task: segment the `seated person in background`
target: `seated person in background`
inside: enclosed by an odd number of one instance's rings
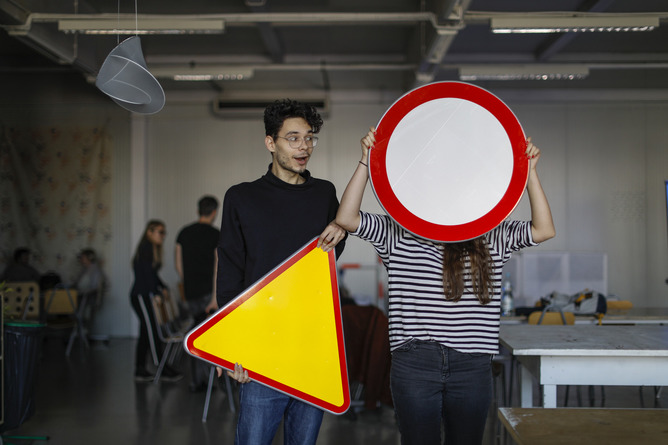
[[[79,294],[78,305],[85,304],[85,308],[81,308],[80,313],[86,326],[91,326],[95,310],[101,306],[102,302],[105,280],[104,274],[99,266],[96,253],[93,249],[87,248],[82,250],[77,257],[81,267],[79,272],[74,281],[73,286]]]
[[[104,281],[103,273],[98,264],[96,254],[94,250],[88,248],[82,250],[77,257],[79,261],[81,268],[74,282],[74,286],[82,298],[85,295],[94,300],[88,303],[98,307],[101,304],[102,288]]]
[[[0,282],[31,282],[29,281],[39,282],[40,278],[40,273],[33,267],[29,264],[30,256],[30,249],[21,246],[14,251],[13,262],[6,267],[0,279]]]

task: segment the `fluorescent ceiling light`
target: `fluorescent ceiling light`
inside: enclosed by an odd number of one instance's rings
[[[470,81],[481,80],[569,80],[584,79],[589,73],[588,66],[581,65],[533,64],[535,65],[491,65],[463,66],[459,68],[459,76],[460,80]]]
[[[515,16],[511,17],[491,17],[491,28],[494,33],[545,33],[568,32],[613,32],[636,31],[650,31],[659,26],[659,18],[644,16],[620,16],[616,17],[610,16],[557,16],[553,17],[545,16],[532,16],[522,17]]]
[[[199,66],[187,67],[161,66],[153,68],[149,67],[149,71],[157,78],[167,78],[180,81],[224,81],[247,80],[252,78],[254,74],[253,68],[244,66],[237,67],[233,66],[208,65],[197,65]]]
[[[142,18],[138,21],[134,19],[106,18],[96,19],[84,18],[86,19],[59,19],[58,24],[58,30],[68,33],[101,34],[205,34],[223,33],[224,29],[224,20],[194,19]]]

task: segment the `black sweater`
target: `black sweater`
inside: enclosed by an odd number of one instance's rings
[[[224,197],[220,241],[218,246],[217,297],[219,307],[223,306],[277,266],[315,237],[319,236],[327,225],[335,219],[338,206],[335,187],[331,182],[311,177],[307,170],[302,176],[307,180],[302,184],[295,185],[284,182],[271,173],[271,164],[267,174],[252,182],[238,184],[229,189]],[[342,253],[345,243],[345,239],[336,246],[337,257]]]
[[[134,282],[131,291],[131,296],[142,295],[147,296],[151,294],[159,295],[165,286],[157,273],[160,268],[160,264],[153,264],[153,245],[149,242],[145,240],[139,244],[135,257],[133,259]]]

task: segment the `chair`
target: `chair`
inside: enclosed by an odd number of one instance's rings
[[[206,394],[204,407],[203,411],[202,422],[206,422],[207,420],[211,396],[215,379],[216,370],[216,366],[211,366],[209,376]],[[223,372],[223,377],[225,380],[226,391],[228,399],[229,406],[232,413],[236,412],[235,402],[230,378],[225,370]]]
[[[154,383],[158,383],[163,370],[168,361],[173,364],[174,358],[181,348],[173,349],[173,345],[182,343],[184,336],[181,334],[168,334],[164,321],[162,313],[162,299],[151,296],[152,305],[147,308],[143,298],[139,298],[139,304],[146,323],[154,363],[157,367],[154,379]],[[161,359],[158,359],[158,347],[164,346]],[[152,320],[155,320],[155,327]],[[151,330],[151,325],[155,328]]]
[[[75,289],[71,289],[59,285],[46,291],[45,300],[45,310],[48,315],[68,315],[72,314],[76,311],[78,300],[78,293]]]
[[[342,306],[342,319],[345,336],[345,349],[350,383],[351,405],[348,415],[354,418],[357,412],[367,409],[375,409],[381,402],[391,407],[392,403],[389,381],[391,356],[388,333],[388,320],[386,315],[375,306],[359,306],[350,304]]]
[[[536,311],[530,314],[528,318],[528,324],[533,325],[541,324],[546,325],[573,325],[575,322],[575,317],[574,313],[570,312],[549,312],[544,310],[541,312]]]
[[[38,282],[6,282],[6,290],[3,294],[3,305],[5,309],[5,317],[9,318],[18,317],[23,320],[30,319],[34,319],[39,320],[41,315],[40,292],[40,288]]]
[[[501,346],[500,353],[494,356],[491,363],[492,379],[493,401],[492,400],[493,412],[497,412],[500,407],[507,407],[512,403],[511,394],[509,394],[506,382],[506,364],[508,363],[511,367],[511,371],[514,364],[512,355],[510,354]],[[505,435],[508,435],[504,430],[502,425],[498,422],[496,417],[491,418],[492,424],[491,431],[493,431],[496,439],[494,443],[506,443]],[[499,386],[501,394],[501,401],[499,404]],[[512,379],[509,386],[512,390]],[[511,373],[511,380],[513,374]]]
[[[211,366],[204,407],[203,412],[202,423],[207,421],[209,405],[215,379],[216,368],[215,366]],[[229,407],[232,413],[235,413],[236,411],[235,403],[231,384],[231,380],[224,369],[223,374],[225,380],[226,390],[227,394]]]
[[[168,335],[184,335],[189,329],[192,324],[192,319],[185,317],[184,318],[179,310],[178,304],[174,302],[169,293],[160,297],[161,304],[160,307],[160,313],[162,316],[162,324]]]
[[[66,356],[69,357],[75,340],[79,336],[83,348],[88,349],[89,345],[83,319],[85,310],[87,306],[90,296],[85,294],[80,296],[76,289],[71,289],[62,285],[58,285],[47,291],[45,310],[47,316],[53,315],[57,316],[64,315],[70,316],[72,329],[70,333],[66,350]]]
[[[627,311],[633,308],[632,302],[627,300],[608,300],[606,301],[608,311],[618,311],[620,312]]]
[[[492,360],[493,393],[494,401],[498,404],[499,395],[498,386],[501,386],[501,406],[508,406],[508,401],[505,372],[506,362],[508,362],[509,357],[503,354],[499,354],[494,356]]]

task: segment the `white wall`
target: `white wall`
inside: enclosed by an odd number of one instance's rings
[[[599,252],[608,254],[608,292],[631,300],[638,306],[668,306],[668,287],[664,283],[668,270],[668,250],[663,180],[668,178],[666,147],[668,136],[661,123],[668,119],[668,104],[604,100],[599,103],[566,102],[549,104],[520,101],[508,101],[524,128],[542,150],[539,173],[552,207],[558,236],[536,248],[553,251]],[[260,121],[219,119],[212,116],[206,107],[195,104],[168,107],[150,120],[149,141],[149,216],[165,219],[171,235],[195,217],[194,203],[203,193],[213,193],[222,200],[225,189],[236,182],[255,179],[264,173],[269,157],[263,145],[263,128]],[[359,158],[359,141],[370,125],[375,125],[395,98],[369,96],[334,95],[331,110],[321,133],[321,144],[317,147],[309,167],[313,175],[334,181],[340,196]],[[367,245],[352,238],[340,262],[375,265],[375,255]],[[375,297],[375,283],[354,283],[355,292]],[[379,212],[379,207],[369,187],[362,208]],[[172,258],[167,258],[163,275],[172,283],[176,282]],[[528,204],[524,197],[512,218],[529,218]],[[374,271],[350,272],[347,279],[372,280]],[[169,236],[167,251],[172,252],[174,240]]]
[[[543,150],[539,172],[551,204],[558,235],[539,248],[567,251],[608,253],[608,292],[630,300],[639,306],[664,306],[668,304],[668,286],[664,283],[668,273],[668,253],[665,199],[662,182],[668,178],[667,132],[661,123],[668,119],[667,104],[645,104],[637,102],[610,102],[605,100],[600,103],[534,104],[510,104],[527,132]],[[528,205],[524,201],[513,217],[528,217]]]
[[[264,145],[264,127],[261,119],[223,119],[213,116],[207,104],[182,103],[178,106],[168,107],[148,120],[148,138],[147,145],[148,163],[147,218],[157,218],[166,221],[168,232],[165,250],[167,254],[161,274],[176,292],[177,277],[174,267],[173,254],[175,238],[180,228],[196,219],[196,202],[203,194],[213,194],[222,202],[226,189],[239,182],[255,180],[265,173],[272,158]],[[356,167],[360,152],[359,140],[371,125],[375,125],[391,102],[378,96],[368,95],[361,103],[358,97],[333,104],[331,114],[325,121],[319,143],[309,164],[309,169],[314,176],[327,179],[335,183],[340,198],[350,176]],[[351,239],[340,261],[376,265],[376,257],[371,247],[355,239]],[[376,284],[368,282],[357,283],[356,293],[376,296]],[[364,207],[376,211],[380,211],[370,188],[365,198]],[[133,239],[137,240],[141,233],[135,233]],[[138,199],[139,194],[133,194],[133,199]],[[220,225],[220,216],[215,224]]]
[[[559,96],[546,100],[526,100],[531,94],[500,96],[515,112],[527,133],[544,152],[538,169],[554,214],[558,237],[534,249],[552,251],[599,252],[608,253],[608,291],[633,301],[637,306],[668,306],[668,245],[663,181],[668,179],[668,98],[647,97],[612,100],[604,95],[589,95],[586,100],[564,100]],[[158,115],[132,117],[104,96],[88,93],[81,97],[63,93],[42,94],[15,88],[0,91],[0,118],[3,122],[20,120],[41,125],[74,119],[108,122],[114,133],[114,246],[108,261],[112,288],[96,326],[96,331],[118,336],[136,333],[136,321],[127,299],[132,280],[130,259],[147,218],[160,218],[166,222],[168,233],[163,277],[175,290],[176,276],[173,265],[174,239],[180,227],[196,218],[196,201],[202,194],[214,194],[222,201],[226,189],[236,182],[255,179],[264,173],[270,158],[263,145],[264,132],[261,119],[232,120],[216,118],[209,112],[209,101],[199,102],[195,95],[167,93],[167,105]],[[316,176],[333,181],[340,196],[359,159],[359,140],[401,93],[338,93],[332,95],[332,105],[309,169]],[[352,238],[340,262],[374,265],[376,260],[371,247]],[[354,292],[375,295],[375,283],[368,284],[370,274],[358,273]],[[380,211],[372,192],[368,187],[363,209]],[[528,206],[524,197],[511,217],[529,218]],[[351,272],[346,279],[355,280]]]
[[[78,124],[82,126],[96,126],[106,128],[112,134],[113,153],[112,157],[113,167],[112,175],[113,187],[112,220],[114,242],[109,252],[99,252],[110,286],[102,308],[95,321],[94,334],[128,335],[136,321],[131,309],[128,296],[132,277],[130,261],[134,247],[130,234],[130,197],[132,193],[128,179],[128,170],[131,164],[130,155],[130,114],[97,91],[93,86],[84,84],[80,76],[59,72],[40,74],[25,74],[20,76],[0,75],[0,122],[6,125],[32,125],[36,127]],[[1,246],[3,251],[11,252],[15,247],[29,244],[24,240],[17,240],[16,246]],[[70,276],[72,271],[59,271],[63,277]]]

